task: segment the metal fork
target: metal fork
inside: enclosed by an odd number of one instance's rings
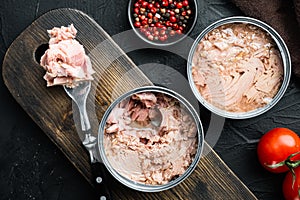
[[[107,200],[111,199],[110,191],[107,185],[108,181],[108,177],[106,175],[106,169],[103,163],[98,162],[100,158],[97,161],[96,157],[97,153],[96,148],[97,142],[97,138],[92,135],[91,127],[89,119],[87,114],[86,105],[87,98],[91,88],[91,81],[86,81],[79,83],[79,85],[73,88],[68,87],[64,85],[64,90],[68,95],[76,104],[79,110],[82,131],[84,134],[83,138],[80,132],[78,132],[79,136],[82,141],[82,143],[88,151],[90,155],[91,166],[95,184],[96,188],[96,192],[100,199]]]
[[[76,104],[79,110],[81,126],[81,130],[82,130],[84,134],[84,138],[82,141],[83,145],[85,146],[88,151],[90,155],[90,159],[91,163],[95,163],[96,161],[94,153],[97,141],[96,137],[93,136],[91,132],[91,127],[89,119],[87,114],[86,105],[87,98],[91,88],[91,81],[86,81],[79,83],[79,85],[73,88],[69,87],[68,87],[64,85],[64,89],[65,91],[68,95]]]

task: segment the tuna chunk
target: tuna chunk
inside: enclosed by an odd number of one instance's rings
[[[74,39],[76,35],[77,31],[72,24],[68,27],[54,28],[52,30],[48,30],[50,37],[49,44],[49,48],[41,58],[40,64],[46,71],[44,78],[47,82],[47,86],[60,85],[66,85],[70,87],[74,87],[81,81],[92,80],[92,74],[95,72],[92,68],[91,62],[89,58],[85,53],[85,51],[83,47],[78,41]]]
[[[151,106],[155,105],[156,101],[157,101],[156,96],[152,93],[138,93],[140,94],[136,94],[131,98],[139,100],[143,103],[144,103],[147,108],[151,107]]]

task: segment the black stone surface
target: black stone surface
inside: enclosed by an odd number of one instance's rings
[[[74,200],[93,198],[93,189],[76,170],[60,151],[47,137],[43,132],[30,118],[15,101],[5,86],[1,75],[0,83],[0,199],[5,199],[17,200],[21,199]],[[268,112],[256,118],[244,120],[226,120],[220,138],[214,148],[225,162],[259,199],[270,200],[282,199],[281,185],[285,174],[272,174],[263,169],[258,162],[256,154],[256,146],[259,139],[263,134],[272,128],[280,126],[290,128],[296,132],[300,132],[300,97],[299,80],[292,78],[288,90],[281,101]],[[7,48],[19,34],[39,16],[52,9],[66,7],[79,9],[86,13],[93,18],[112,36],[131,29],[127,18],[127,1],[93,0],[55,0],[51,1],[45,0],[28,1],[22,0],[13,0],[11,1],[1,1],[0,6],[0,58],[1,64]],[[192,101],[194,101],[187,84],[186,80],[181,83],[175,77],[186,78],[186,47],[182,49],[184,57],[179,57],[175,52],[171,53],[167,50],[148,48],[127,52],[133,60],[152,80],[176,90]],[[235,15],[244,15],[228,0],[198,0],[198,21],[190,36],[193,40],[210,23],[223,17]],[[209,125],[211,114],[201,107],[201,116],[206,131]],[[126,49],[126,45],[116,37],[121,46]],[[178,43],[176,52],[180,51],[180,45]]]

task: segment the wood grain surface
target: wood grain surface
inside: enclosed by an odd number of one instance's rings
[[[46,30],[56,26],[63,26],[73,23],[78,31],[77,38],[84,46],[91,59],[94,68],[96,72],[88,102],[88,107],[93,133],[97,134],[98,125],[105,110],[116,97],[134,88],[145,85],[153,85],[148,79],[123,52],[96,22],[88,16],[80,11],[72,9],[58,9],[46,13],[31,24],[10,46],[5,56],[3,64],[3,78],[7,87],[17,101],[46,134],[59,148],[84,177],[91,183],[91,172],[88,155],[81,143],[77,133],[78,129],[76,125],[78,114],[71,101],[60,86],[47,88],[43,76],[45,72],[39,65],[35,58],[37,49],[43,44],[47,43],[49,39]],[[163,192],[155,193],[145,193],[132,190],[112,179],[110,185],[114,199],[257,199],[252,193],[235,175],[212,149],[205,143],[204,151],[209,153],[201,159],[195,171],[183,182],[174,188]]]

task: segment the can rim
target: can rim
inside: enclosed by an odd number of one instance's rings
[[[289,52],[287,46],[284,41],[281,37],[272,27],[265,23],[259,20],[250,17],[240,16],[234,16],[219,20],[213,23],[204,29],[198,36],[194,42],[192,46],[188,56],[187,67],[187,74],[190,86],[194,94],[200,103],[209,110],[214,113],[218,115],[226,118],[235,119],[245,119],[255,117],[260,115],[266,112],[276,105],[283,96],[289,84],[290,79],[291,75],[291,60]],[[267,104],[263,107],[246,112],[241,112],[239,113],[226,111],[222,109],[216,107],[206,101],[202,96],[196,87],[193,80],[192,73],[192,62],[195,51],[201,39],[208,33],[214,29],[220,26],[232,23],[246,23],[254,25],[260,28],[268,33],[272,38],[276,44],[280,53],[283,64],[283,80],[279,90],[270,103]]]
[[[104,114],[100,123],[98,133],[98,150],[100,153],[100,157],[102,161],[108,170],[112,175],[115,178],[120,182],[126,186],[135,190],[145,192],[157,192],[166,190],[171,188],[177,185],[183,181],[193,172],[197,165],[201,157],[204,145],[204,136],[203,127],[200,119],[197,113],[191,104],[183,97],[177,93],[169,89],[163,87],[157,86],[144,86],[132,90],[122,95],[115,100],[109,107]],[[110,165],[108,160],[105,155],[103,141],[103,134],[107,119],[112,110],[118,103],[136,93],[140,93],[141,92],[157,92],[166,94],[180,101],[191,115],[193,118],[196,124],[198,132],[197,136],[198,140],[197,151],[193,160],[191,164],[183,174],[177,178],[165,184],[161,185],[149,185],[136,182],[129,179],[121,175]]]

